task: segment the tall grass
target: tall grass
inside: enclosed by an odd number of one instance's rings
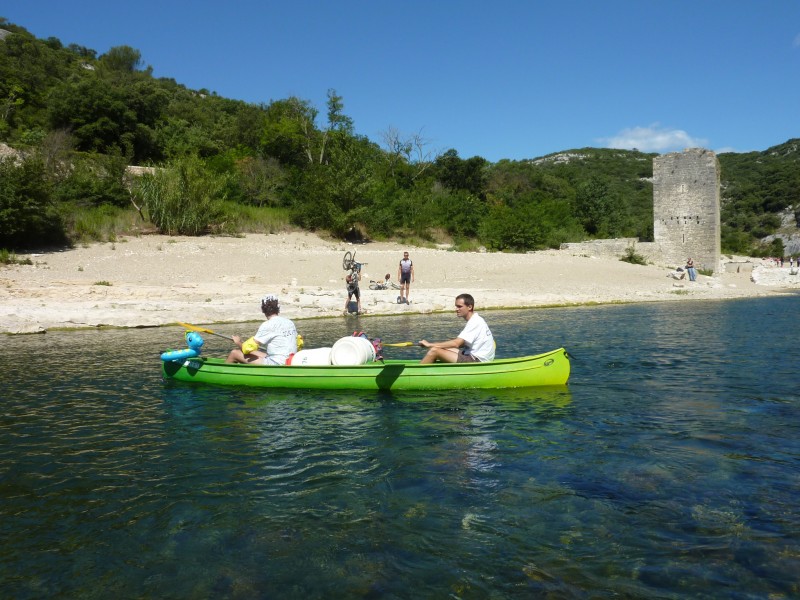
[[[156,227],[162,233],[170,235],[199,235],[207,233],[230,232],[234,230],[226,217],[226,212],[222,201],[225,197],[226,180],[225,176],[213,173],[206,168],[200,159],[192,157],[176,159],[169,165],[150,174],[142,175],[135,187],[135,194],[142,203],[145,215]]]
[[[72,207],[63,209],[68,236],[71,242],[75,244],[93,242],[115,242],[120,236],[135,235],[158,229],[153,222],[144,219],[133,207],[125,208],[104,205],[97,207]],[[226,233],[262,233],[267,234],[294,230],[290,220],[290,211],[285,208],[248,206],[228,201],[219,201],[219,208],[225,216],[217,229]]]
[[[290,220],[290,209],[274,207],[245,205],[225,201],[222,206],[228,218],[227,226],[239,233],[275,233],[293,230]]]
[[[135,235],[144,230],[153,228],[152,224],[142,220],[141,216],[132,208],[121,208],[108,205],[104,205],[97,207],[73,207],[64,215],[68,236],[73,243],[77,243],[115,241],[120,235]]]

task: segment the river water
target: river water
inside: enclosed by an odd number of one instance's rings
[[[552,389],[394,393],[297,392],[205,387],[161,381],[158,356],[165,348],[182,346],[179,328],[48,333],[44,336],[0,337],[0,381],[3,399],[0,426],[0,581],[6,598],[667,598],[787,598],[800,596],[800,347],[797,338],[800,296],[720,302],[689,302],[483,313],[498,339],[498,358],[567,347],[573,357],[570,386]],[[309,347],[327,345],[359,328],[388,342],[454,337],[462,323],[449,315],[298,321]],[[225,354],[227,341],[206,335],[206,354]],[[256,325],[219,325],[219,332],[250,334]],[[388,357],[420,357],[420,348],[385,350]]]

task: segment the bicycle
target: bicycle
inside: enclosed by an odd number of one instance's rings
[[[355,260],[355,252],[346,251],[344,256],[342,266],[345,271],[360,271],[362,266],[366,265],[368,263],[360,263]]]
[[[399,285],[389,280],[391,275],[387,274],[386,276],[386,280],[382,282],[378,281],[370,280],[369,289],[372,290],[382,290],[393,289],[397,290],[401,289]]]
[[[350,271],[352,276],[357,276],[360,272],[363,267],[369,263],[363,263],[355,261],[355,252],[347,251],[343,258],[342,266],[345,271]]]

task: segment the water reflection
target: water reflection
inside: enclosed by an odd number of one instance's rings
[[[8,597],[101,597],[111,589],[126,597],[409,597],[569,597],[594,596],[659,597],[716,596],[732,588],[753,598],[798,596],[800,459],[798,350],[790,332],[797,298],[752,302],[600,307],[487,313],[503,356],[532,353],[564,345],[575,358],[568,388],[363,393],[216,388],[160,380],[158,354],[181,340],[181,329],[79,332],[1,340],[0,361],[4,400],[0,424],[0,515],[6,535],[0,553],[0,574]],[[370,333],[391,341],[451,337],[459,326],[451,314],[363,320]],[[351,333],[346,321],[301,323],[305,337],[322,346]],[[19,359],[44,340],[56,360],[28,365]],[[226,341],[207,339],[208,353],[227,353]],[[252,323],[217,327],[225,334],[250,331]],[[397,356],[414,356],[420,349],[396,349]]]

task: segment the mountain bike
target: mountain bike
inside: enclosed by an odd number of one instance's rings
[[[369,289],[372,290],[382,290],[393,289],[397,290],[401,289],[399,285],[389,280],[390,276],[388,273],[385,281],[378,281],[370,280]]]
[[[362,263],[355,261],[355,252],[347,251],[343,258],[342,266],[345,271],[351,271],[352,273],[356,273],[360,272],[362,267],[368,263]]]

